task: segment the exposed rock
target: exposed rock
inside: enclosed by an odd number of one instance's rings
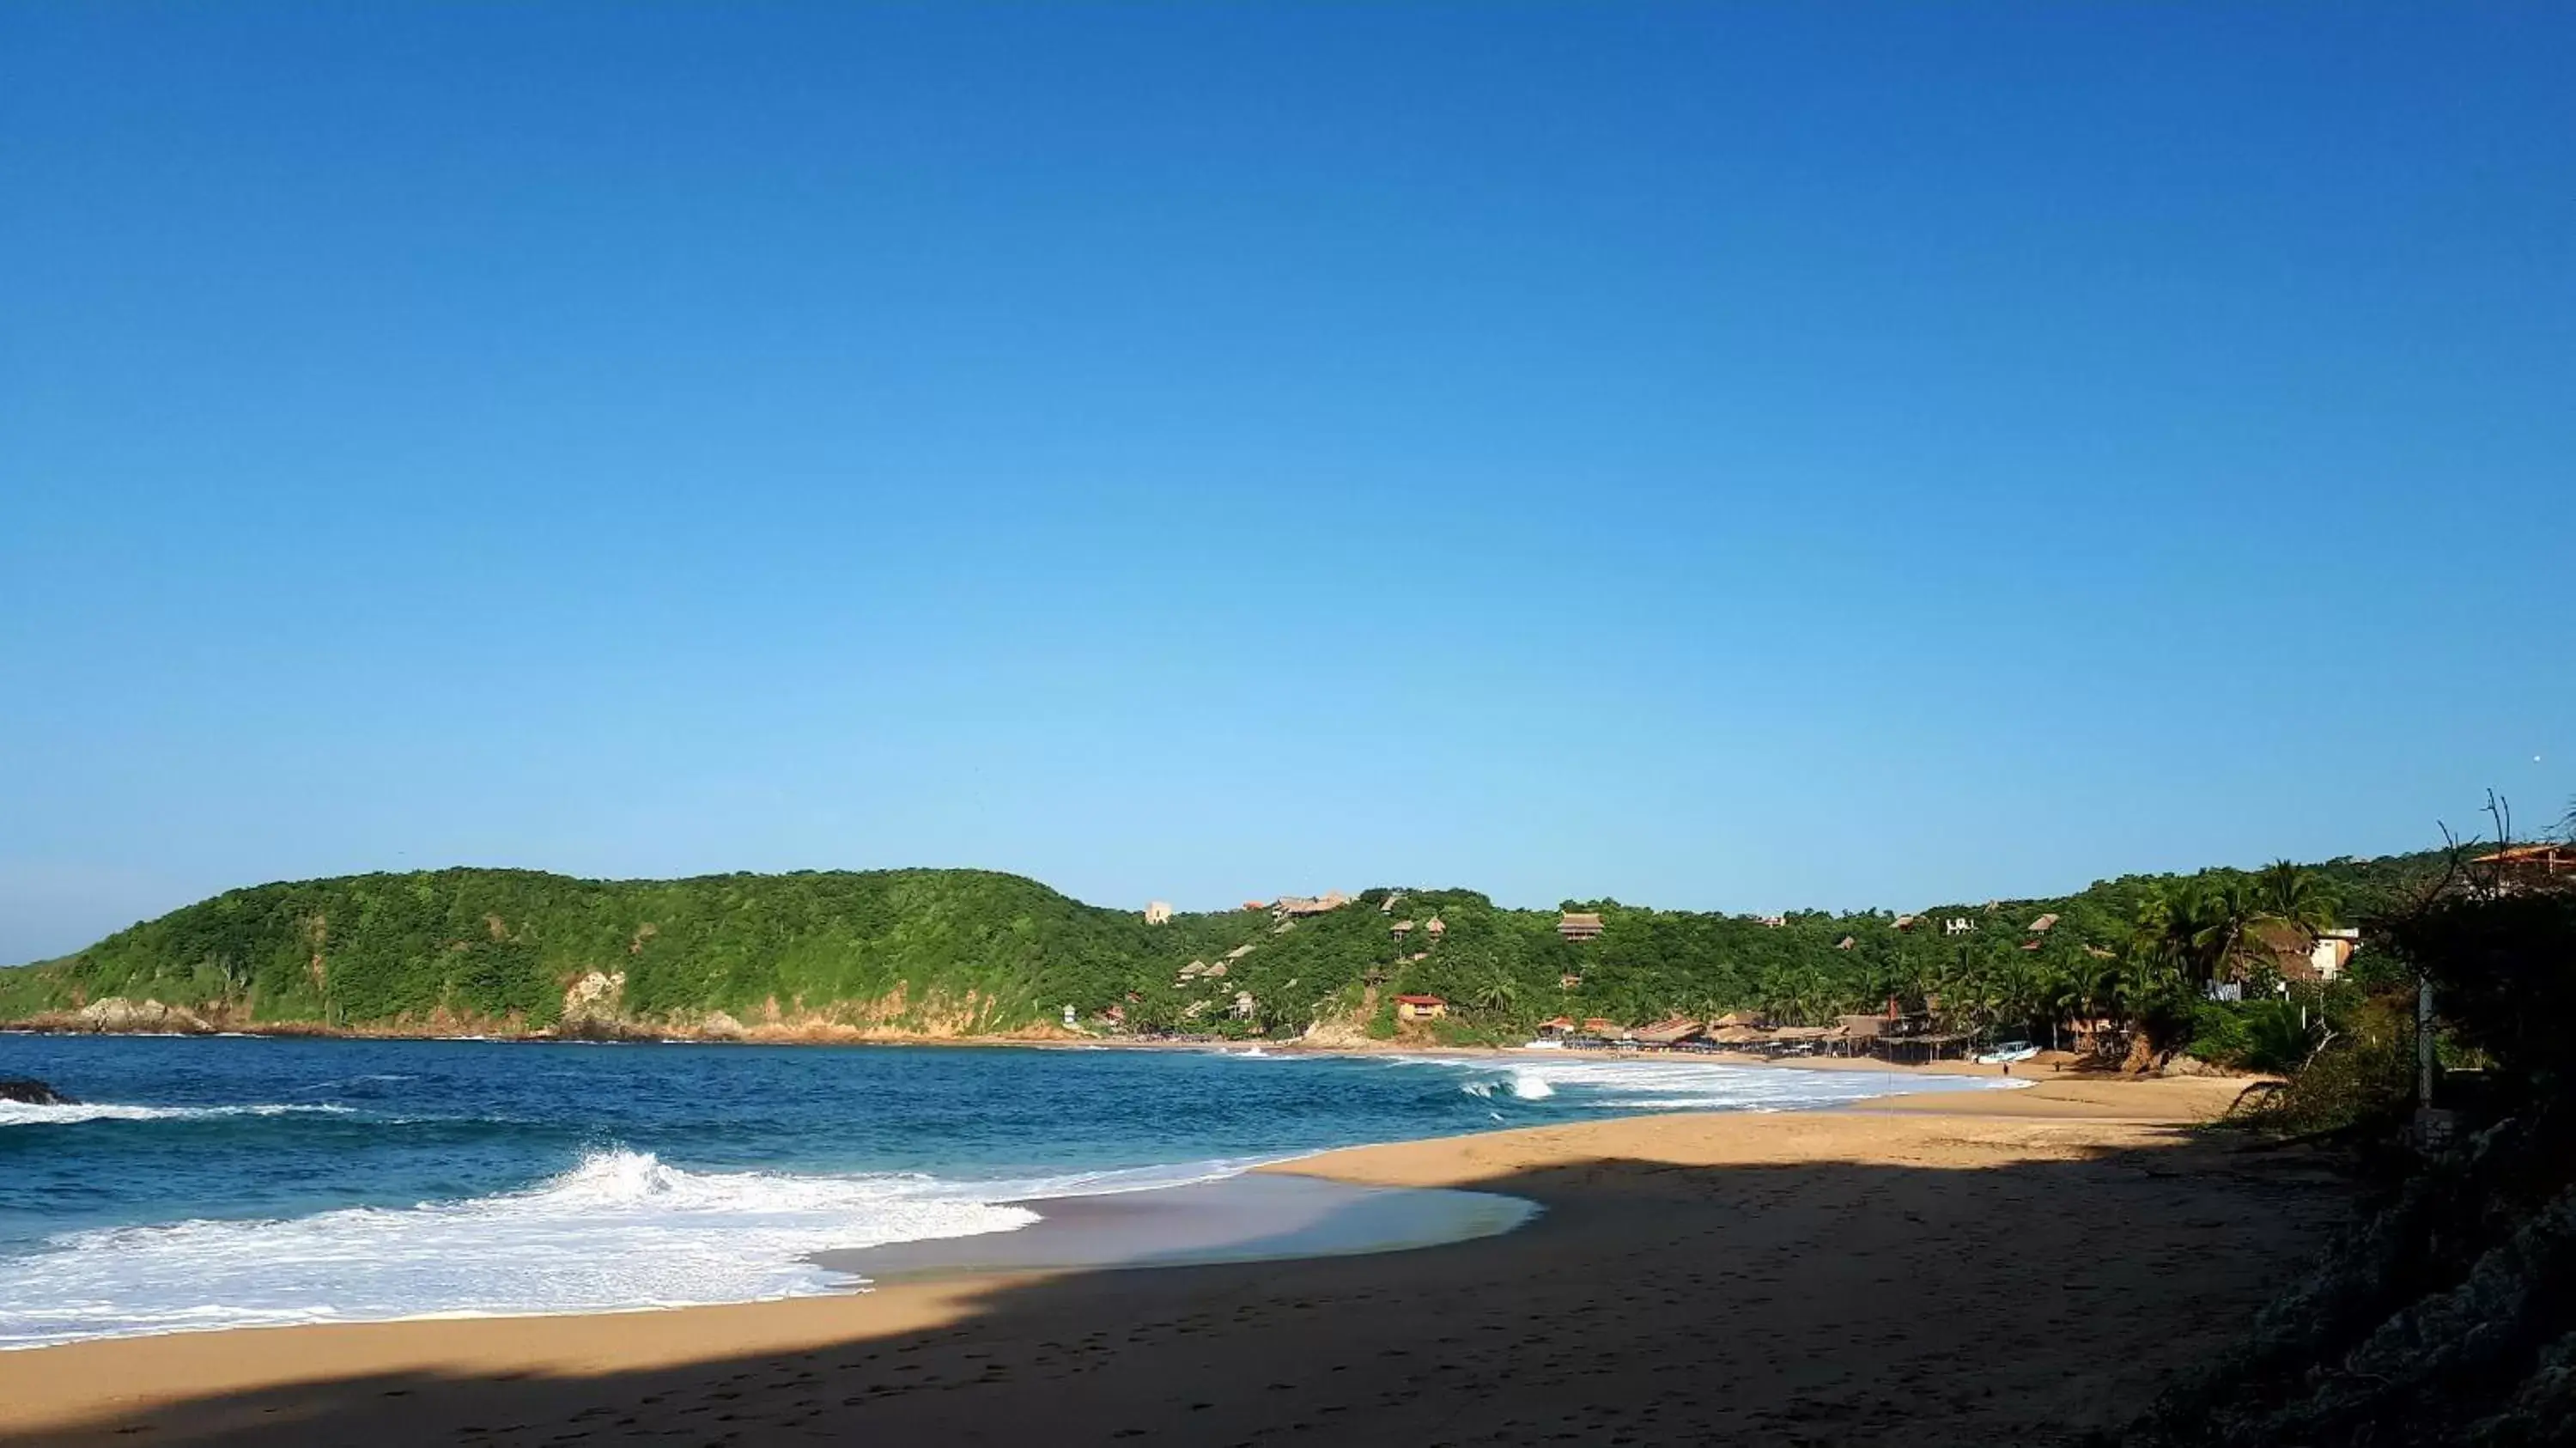
[[[140,1002],[112,996],[93,1002],[74,1013],[72,1020],[82,1028],[103,1032],[142,1031],[203,1031],[209,1029],[206,1022],[191,1011],[148,998]]]
[[[609,973],[592,970],[573,983],[564,994],[562,1020],[566,1026],[581,1026],[596,1022],[616,1021],[622,1013],[622,992],[627,977],[624,971]]]
[[[74,1099],[56,1091],[43,1081],[27,1078],[0,1079],[0,1102],[35,1105],[75,1105]]]
[[[745,1036],[747,1028],[739,1021],[724,1011],[715,1011],[701,1019],[695,1031],[701,1037],[710,1039],[739,1040]]]
[[[2161,1448],[2284,1448],[2338,1443],[2384,1448],[2529,1448],[2576,1443],[2576,1335],[2567,1331],[2567,1305],[2576,1286],[2576,1185],[2567,1185],[2572,1152],[2566,1123],[2542,1118],[2500,1122],[2423,1167],[2387,1206],[2344,1234],[2313,1274],[2258,1315],[2251,1338],[2169,1398],[2128,1440]]]

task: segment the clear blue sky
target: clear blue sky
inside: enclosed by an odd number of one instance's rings
[[[2562,6],[941,5],[62,4],[0,9],[0,960],[46,956],[230,884],[465,862],[616,875],[939,863],[1017,870],[1099,903],[1188,905],[1391,881],[1740,910],[2038,893],[2128,871],[2417,848],[2496,786],[2553,819],[2576,791],[2576,12]]]

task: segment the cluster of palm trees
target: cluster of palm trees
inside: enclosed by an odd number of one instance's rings
[[[2131,1037],[2133,1057],[2145,1059],[2169,1054],[2188,1038],[2200,999],[2212,983],[2261,975],[2276,967],[2283,946],[2301,949],[2336,924],[2336,901],[2323,878],[2283,859],[2253,873],[2215,872],[2168,881],[2139,905],[2129,939],[2118,949],[2089,948],[2071,970],[2067,956],[2033,962],[2034,991],[2007,995],[1990,1018],[2061,1021],[2072,1016],[2116,1021]],[[2264,1057],[2293,1061],[2305,1055],[2297,1042],[2311,1040],[2315,1026],[2302,1011],[2277,1001],[2254,1002],[2248,1028]]]
[[[1871,963],[1839,955],[1772,968],[1728,991],[1715,979],[1664,982],[1671,1000],[1628,1000],[1629,1013],[1678,1011],[1709,1020],[1735,1009],[1758,1008],[1781,1022],[1829,1023],[1837,1015],[1878,1010],[1891,995],[1922,999],[1952,1026],[1981,1036],[2051,1039],[2066,1022],[2108,1023],[2152,1055],[2166,1054],[2186,1038],[2211,982],[2261,975],[2286,947],[2302,947],[2336,923],[2336,903],[2326,879],[2286,859],[2254,872],[2216,871],[2158,882],[2137,902],[2132,920],[2094,915],[2087,930],[2066,927],[2025,940],[1982,933],[1974,940],[1916,950],[1911,960]],[[1498,960],[1451,988],[1454,1004],[1490,1025],[1509,1029],[1557,1002]]]
[[[2064,935],[2051,936],[2041,949],[1940,952],[1921,965],[1909,985],[1955,1025],[1975,1033],[2000,1036],[2039,1030],[2054,1038],[2061,1022],[2111,1022],[2131,1039],[2133,1052],[2146,1058],[2168,1054],[2188,1036],[2200,1001],[2213,982],[2259,975],[2275,966],[2281,946],[2304,944],[2335,925],[2337,904],[2326,881],[2312,871],[2284,859],[2255,872],[2216,871],[2165,881],[2139,904],[2126,938],[2101,945]],[[2249,1030],[2263,1037],[2267,1054],[2291,1054],[2286,1035],[2308,1036],[2314,1028],[2296,1009],[2274,1010],[2278,1003],[2257,1003]],[[1821,1008],[1802,994],[1781,1004],[1802,1012]]]
[[[2267,937],[2282,932],[2311,937],[2334,926],[2336,904],[2323,882],[2312,872],[2284,859],[2250,875],[2217,872],[2176,881],[2140,911],[2133,952],[2200,985],[2232,975],[2242,967],[2267,963],[2273,947]]]

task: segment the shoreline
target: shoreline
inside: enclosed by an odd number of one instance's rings
[[[1354,1184],[1296,1168],[1311,1156],[1251,1168],[1214,1180],[1133,1191],[1000,1202],[1037,1212],[1040,1220],[1016,1230],[819,1252],[806,1259],[821,1268],[861,1279],[868,1291],[903,1282],[1010,1273],[1130,1270],[1363,1255],[1464,1242],[1517,1230],[1538,1214],[1536,1205],[1518,1197],[1445,1188],[1400,1188]]]
[[[436,1386],[448,1426],[543,1420],[542,1406],[589,1409],[628,1394],[650,1420],[650,1385],[836,1356],[846,1373],[890,1375],[920,1352],[1013,1333],[1029,1312],[1047,1325],[1010,1339],[1028,1369],[1063,1359],[1055,1345],[1128,1322],[1131,1334],[1220,1288],[1298,1300],[1311,1285],[1332,1284],[1337,1333],[1405,1332],[1444,1340],[1448,1316],[1543,1311],[1513,1306],[1544,1285],[1555,1311],[1579,1316],[1616,1301],[1650,1323],[1693,1301],[1652,1286],[1666,1270],[1698,1278],[1756,1245],[1850,1274],[1906,1236],[1923,1240],[1902,1254],[1922,1271],[1968,1269],[1971,1280],[2011,1280],[2051,1237],[2075,1255],[2102,1251],[2083,1210],[2031,1210],[2060,1192],[2101,1193],[2096,1211],[2128,1211],[2143,1180],[2197,1204],[2178,1217],[2148,1212],[2135,1231],[2182,1234],[2179,1248],[2150,1253],[2139,1291],[2189,1285],[2195,1304],[2286,1268],[2284,1247],[2312,1235],[2316,1223],[2246,1210],[2245,1165],[2181,1129],[2213,1113],[2234,1082],[2048,1081],[2031,1090],[1936,1093],[1818,1111],[1630,1116],[1340,1149],[1256,1168],[1254,1174],[1335,1182],[1344,1187],[1460,1190],[1525,1198],[1543,1210],[1517,1231],[1369,1256],[1275,1257],[1185,1266],[1104,1263],[895,1273],[869,1292],[720,1306],[601,1314],[296,1326],[90,1341],[0,1354],[0,1443],[105,1439],[142,1424],[160,1441],[453,1441],[453,1434],[404,1436],[421,1389]],[[1219,1375],[1259,1404],[1259,1377],[1286,1370],[1269,1335],[1233,1341]],[[1796,1317],[1828,1353],[1861,1351],[1823,1306],[1790,1308],[1765,1289],[1760,1313]],[[902,1398],[905,1380],[870,1378],[868,1416]],[[2248,1233],[2211,1244],[2190,1239],[2223,1218]],[[2115,1163],[2151,1151],[2176,1163],[2151,1173]],[[2023,1174],[2067,1173],[2065,1182],[2035,1190],[2013,1184]],[[1901,1209],[1887,1226],[1850,1238],[1854,1210],[1875,1221]],[[1027,1430],[1042,1432],[1066,1406],[1051,1396]],[[1164,1405],[1175,1429],[1196,1427],[1187,1401]],[[1027,1405],[997,1387],[988,1400],[1005,1417]],[[1406,1304],[1423,1293],[1445,1305],[1428,1317]],[[1526,1321],[1534,1340],[1523,1359],[1556,1336]],[[1694,1341],[1714,1319],[1686,1311]],[[317,1425],[300,1439],[278,1415]],[[1986,1201],[1981,1211],[1956,1211],[1961,1194]],[[407,1383],[356,1394],[346,1383]]]
[[[424,1042],[526,1046],[911,1047],[961,1049],[982,1048],[1222,1053],[1235,1054],[1257,1050],[1270,1055],[1368,1057],[1459,1057],[1543,1063],[1550,1060],[1704,1064],[1915,1075],[2009,1076],[2016,1080],[2093,1079],[2163,1079],[2097,1069],[2035,1073],[1965,1059],[1896,1063],[1872,1057],[1772,1056],[1733,1051],[1531,1049],[1524,1046],[1440,1045],[1414,1041],[1315,1042],[1304,1040],[1145,1040],[1037,1034],[963,1036],[859,1031],[827,1035],[781,1029],[771,1034],[686,1036],[620,1035],[613,1036],[350,1031],[291,1027],[189,1030],[110,1030],[19,1021],[0,1024],[0,1034],[50,1038],[324,1040],[359,1042]]]

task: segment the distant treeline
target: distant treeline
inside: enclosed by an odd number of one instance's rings
[[[2174,901],[2225,900],[2259,876],[2230,871],[2103,881],[2072,897],[1927,905],[1904,930],[1893,912],[1793,912],[1779,919],[1655,910],[1604,900],[1562,902],[1603,917],[1597,940],[1561,939],[1558,910],[1511,910],[1461,889],[1369,890],[1339,909],[1280,922],[1261,909],[1178,915],[1166,923],[1083,904],[1026,878],[965,869],[743,874],[668,881],[589,881],[525,870],[453,869],[272,884],[229,892],[120,932],[67,959],[0,972],[0,1019],[54,1018],[107,998],[156,999],[229,1024],[394,1030],[446,1025],[529,1031],[618,1025],[689,1030],[719,1012],[743,1023],[821,1021],[952,1034],[996,1033],[1056,1022],[1067,1005],[1091,1028],[1116,1009],[1126,1028],[1283,1035],[1329,1019],[1389,1034],[1395,994],[1440,994],[1457,1012],[1445,1032],[1508,1035],[1558,1013],[1623,1023],[1752,1008],[1795,1023],[1939,995],[1950,1012],[1991,1030],[2018,1030],[2087,1009],[2116,1010],[2154,942],[2179,937]],[[2358,916],[2441,866],[2429,854],[2317,865],[2298,872],[2311,907]]]

